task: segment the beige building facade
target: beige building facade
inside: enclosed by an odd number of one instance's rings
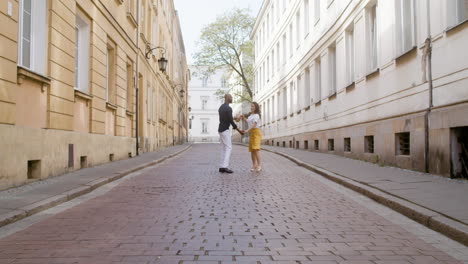
[[[251,36],[255,43],[255,92],[254,99],[260,103],[263,114],[263,128],[264,144],[335,154],[376,163],[437,174],[448,177],[468,177],[468,64],[466,48],[468,44],[468,2],[464,0],[299,0],[264,0]]]
[[[153,151],[161,147],[185,142],[187,137],[187,67],[184,47],[177,14],[172,1],[118,0],[6,0],[0,2],[0,190],[35,180],[43,179],[79,169],[135,156],[138,134],[139,153]],[[168,60],[167,69],[162,72],[157,61],[163,56]],[[163,47],[153,50],[146,56],[147,50],[154,47]]]

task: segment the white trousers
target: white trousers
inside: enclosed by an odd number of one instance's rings
[[[225,131],[220,133],[219,132],[221,148],[221,153],[220,168],[227,168],[229,167],[230,159],[232,148],[231,137],[231,133],[229,129]]]

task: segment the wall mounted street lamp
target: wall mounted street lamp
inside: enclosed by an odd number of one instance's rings
[[[164,47],[157,46],[152,48],[148,45],[146,47],[145,55],[146,59],[150,59],[150,54],[153,50],[162,49],[161,56],[160,60],[159,58],[158,60],[158,64],[160,71],[165,72],[166,70],[167,65],[168,61],[164,56],[166,51]]]

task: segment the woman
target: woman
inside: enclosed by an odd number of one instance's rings
[[[247,121],[248,125],[248,129],[243,132],[250,133],[249,142],[249,152],[251,152],[252,163],[252,167],[251,172],[255,171],[258,172],[262,171],[260,156],[260,146],[262,137],[261,132],[259,128],[261,125],[261,116],[260,109],[258,103],[254,102],[251,105],[251,111],[248,116]],[[245,120],[245,116],[240,117]]]

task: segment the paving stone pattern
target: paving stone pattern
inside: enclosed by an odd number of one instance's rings
[[[234,174],[219,174],[217,170],[219,152],[217,144],[194,145],[192,149],[151,169],[139,176],[123,182],[109,192],[49,218],[26,229],[0,240],[0,263],[234,263],[323,263],[396,263],[461,263],[380,216],[311,177],[309,173],[283,158],[263,151],[264,171],[260,173],[250,173],[250,156],[244,147],[234,147],[232,159]]]

